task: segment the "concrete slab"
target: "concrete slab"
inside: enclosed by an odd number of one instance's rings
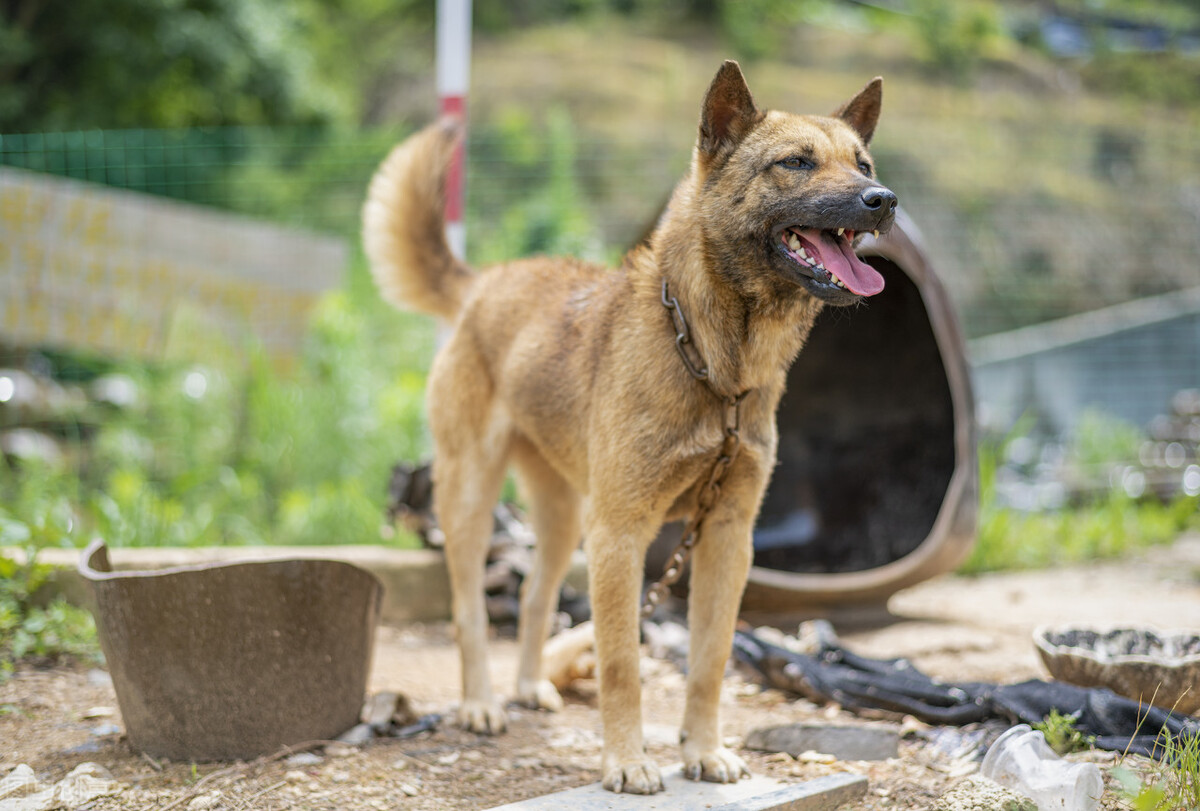
[[[900,732],[900,726],[888,724],[843,724],[801,722],[785,725],[754,729],[746,736],[745,745],[748,749],[772,752],[786,752],[796,757],[807,750],[833,755],[839,760],[879,761],[897,757]]]
[[[787,784],[773,778],[758,775],[728,785],[687,780],[681,775],[682,766],[678,764],[663,771],[665,792],[650,796],[617,794],[607,791],[598,783],[496,807],[492,811],[627,811],[833,811],[843,804],[860,798],[866,793],[868,780],[865,776],[850,774],[833,775],[798,784]]]

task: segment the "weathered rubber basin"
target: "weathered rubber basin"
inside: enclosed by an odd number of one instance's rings
[[[105,545],[97,540],[84,552],[78,569],[94,590],[96,625],[131,746],[150,755],[185,761],[246,759],[278,751],[283,746],[336,737],[358,723],[366,688],[382,590],[377,577],[355,566],[339,561],[299,559],[200,565],[150,571],[112,571]]]
[[[882,605],[895,591],[956,568],[969,553],[975,534],[978,483],[974,406],[964,342],[950,300],[928,262],[911,221],[902,212],[890,233],[861,247],[859,254],[885,276],[885,291],[854,308],[826,308],[792,369],[778,415],[779,439],[778,461],[754,533],[755,557],[742,605],[746,612],[817,612],[830,607]],[[678,527],[666,528],[648,556],[648,575],[657,578],[662,560],[678,537]]]

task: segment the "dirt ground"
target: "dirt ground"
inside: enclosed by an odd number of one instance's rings
[[[124,788],[118,795],[91,801],[88,809],[412,809],[484,809],[598,780],[599,723],[593,682],[582,682],[566,696],[566,708],[559,714],[512,710],[509,734],[493,738],[464,733],[448,725],[413,738],[376,740],[361,748],[335,747],[298,757],[275,757],[248,764],[161,763],[132,751],[120,733],[121,719],[111,684],[103,671],[78,668],[22,669],[0,689],[0,777],[25,762],[47,783],[59,779],[77,764],[90,761],[108,768]],[[931,674],[949,680],[1017,681],[1045,675],[1029,638],[1040,623],[1147,623],[1163,628],[1200,628],[1200,538],[1192,537],[1132,560],[1037,572],[1000,574],[974,578],[946,577],[907,590],[890,601],[891,621],[869,629],[838,625],[839,636],[854,651],[871,656],[906,656]],[[860,809],[948,809],[938,800],[972,768],[911,735],[901,740],[900,757],[884,762],[820,762],[742,751],[754,771],[794,782],[842,771],[866,774],[870,787]],[[404,692],[421,713],[450,712],[457,698],[458,660],[447,626],[381,628],[369,689]],[[725,682],[723,708],[726,733],[735,747],[751,729],[795,721],[860,721],[836,707],[821,707],[760,686],[746,675],[732,670]],[[684,678],[674,664],[646,656],[643,669],[645,726],[649,752],[662,766],[677,762],[677,726],[682,715]],[[510,689],[515,672],[515,642],[499,638],[492,646],[494,680],[498,688]],[[1116,757],[1099,752],[1080,755],[1109,767]],[[646,807],[670,808],[669,797],[661,795]],[[1122,808],[1110,790],[1102,808]]]

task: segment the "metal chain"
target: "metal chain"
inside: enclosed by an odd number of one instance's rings
[[[646,592],[641,614],[648,618],[667,595],[669,588],[679,580],[697,542],[705,519],[719,498],[725,478],[740,450],[740,406],[749,390],[733,396],[721,395],[713,388],[709,379],[708,370],[691,341],[687,321],[676,299],[669,295],[667,282],[664,278],[662,289],[662,303],[669,311],[676,330],[676,347],[685,366],[694,378],[703,382],[708,390],[722,402],[725,408],[723,420],[724,434],[719,453],[697,498],[697,508],[685,526],[681,540],[676,546],[665,565],[663,574]],[[694,363],[684,346],[689,345],[700,361]]]

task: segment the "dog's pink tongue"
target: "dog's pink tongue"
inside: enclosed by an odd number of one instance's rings
[[[821,259],[826,268],[840,279],[851,292],[863,296],[872,296],[884,290],[884,279],[880,273],[856,256],[848,239],[832,236],[828,231],[806,231],[805,236],[812,240],[817,240]]]

